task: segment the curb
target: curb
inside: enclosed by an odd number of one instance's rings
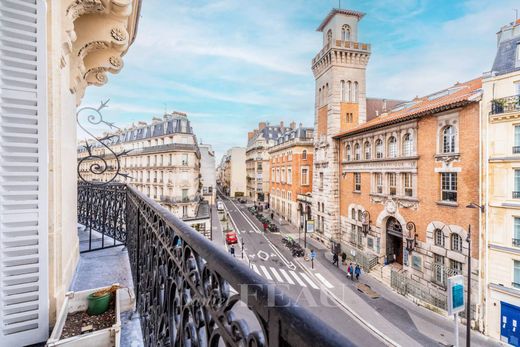
[[[362,325],[372,332],[381,340],[388,346],[400,347],[400,345],[388,337],[383,333],[367,321],[345,304],[335,295],[327,288],[322,285],[320,280],[319,282],[321,290],[325,291],[341,308],[345,310],[355,319]],[[313,274],[299,259],[295,259],[295,262],[299,264],[302,269],[308,274],[314,276]]]

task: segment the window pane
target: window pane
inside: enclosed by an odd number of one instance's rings
[[[519,240],[520,240],[520,218],[516,217],[514,219],[514,239]]]
[[[518,125],[516,126],[515,127],[515,146],[520,146],[520,126]]]
[[[520,285],[520,261],[518,261],[514,260],[514,283],[518,285]],[[517,287],[516,285],[514,286]]]
[[[515,183],[514,181],[515,185],[515,190],[516,192],[520,191],[520,170],[515,170]]]

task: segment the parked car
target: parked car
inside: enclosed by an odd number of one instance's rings
[[[246,199],[244,198],[238,198],[238,202],[243,204],[246,203]]]
[[[217,201],[217,210],[220,211],[224,211],[224,205],[222,201]]]
[[[268,230],[271,232],[279,232],[279,228],[273,223],[270,223],[268,227]]]
[[[238,241],[237,234],[234,232],[227,232],[226,235],[226,242],[229,246],[229,244],[234,244],[238,243]]]

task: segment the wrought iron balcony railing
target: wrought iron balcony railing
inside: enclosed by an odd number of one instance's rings
[[[520,152],[520,146],[513,146],[512,149],[513,154],[519,154]]]
[[[520,199],[520,191],[513,191],[512,194],[512,198],[515,199]]]
[[[232,346],[354,346],[354,344],[271,284],[193,229],[155,202],[130,186],[115,184],[99,186],[81,183],[78,187],[78,220],[85,225],[90,225],[109,234],[127,247],[136,295],[136,309],[140,315],[145,346],[183,346],[192,345],[215,346],[221,345]],[[242,302],[253,312],[244,319],[244,308],[237,305]]]
[[[516,247],[520,247],[520,239],[514,238],[512,238],[512,245]]]
[[[493,100],[491,103],[491,110],[490,114],[493,115],[514,112],[520,112],[520,95],[513,95],[515,96],[510,96]]]

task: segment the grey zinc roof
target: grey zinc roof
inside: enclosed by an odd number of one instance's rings
[[[282,133],[282,128],[279,126],[273,126],[269,125],[258,131],[258,133],[249,141],[248,142],[248,146],[252,145],[257,138],[262,137],[267,140],[276,140]]]
[[[497,53],[493,65],[492,70],[496,75],[500,75],[512,72],[520,69],[516,55],[517,47],[520,43],[520,35],[507,41],[501,42],[498,46]]]
[[[295,138],[298,138],[303,140],[308,138],[307,135],[308,132],[311,132],[315,129],[301,126],[294,129],[289,129],[291,130],[287,131],[281,136],[277,139],[277,144],[281,144]]]

